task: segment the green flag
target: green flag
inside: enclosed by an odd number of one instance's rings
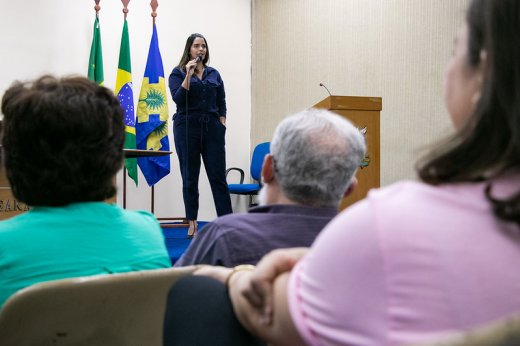
[[[90,53],[88,72],[88,78],[93,81],[100,85],[102,85],[104,81],[103,66],[101,40],[99,20],[96,15],[96,19],[94,23],[93,38]]]
[[[134,103],[132,86],[131,63],[128,27],[127,22],[125,19],[122,35],[120,48],[118,68],[116,80],[116,86],[115,91],[125,115],[125,142],[124,147],[127,149],[136,149],[136,141],[135,118]],[[125,165],[129,177],[134,181],[137,187],[138,181],[137,160],[135,157],[130,159],[125,159]]]

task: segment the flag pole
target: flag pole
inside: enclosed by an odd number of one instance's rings
[[[154,185],[152,185],[151,188],[151,213],[154,214],[154,194],[155,196],[154,191]]]
[[[94,7],[96,14],[94,25],[92,43],[90,51],[88,73],[88,78],[96,83],[96,84],[103,85],[104,79],[102,58],[101,39],[99,23],[100,0],[95,0],[95,5]]]
[[[156,0],[152,0],[150,3],[150,4],[152,11],[151,15],[153,20],[153,26],[155,26],[155,20],[157,16],[157,14],[156,10],[158,6],[158,1]],[[155,198],[154,187],[155,184],[151,186],[151,213],[154,214],[154,200]]]
[[[151,9],[152,7],[152,11],[151,15],[153,19],[153,23],[155,26],[155,20],[157,16],[157,14],[156,10],[158,6],[158,1],[156,0],[152,0],[150,3]]]
[[[123,4],[123,8],[122,12],[124,13],[124,20],[126,20],[127,19],[127,15],[129,11],[128,9],[128,5],[130,1],[131,0],[121,0],[122,4]]]
[[[126,209],[126,198],[127,200],[126,192],[127,194],[126,187],[126,176],[127,172],[126,167],[127,166],[123,165],[123,209]]]
[[[123,165],[123,208],[126,209],[126,198],[127,200],[126,191],[126,183],[127,181],[126,176],[127,172],[126,167],[127,166]],[[122,12],[124,13],[124,20],[128,19],[127,18],[128,10],[128,8],[127,8],[130,1],[131,0],[121,0],[123,4],[123,8]]]
[[[94,0],[96,5],[95,4],[94,8],[96,12],[96,17],[97,19],[99,14],[100,8],[100,4],[99,6],[100,0]]]

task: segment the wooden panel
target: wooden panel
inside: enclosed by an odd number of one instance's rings
[[[8,219],[16,215],[20,214],[29,209],[27,205],[16,200],[11,193],[11,189],[7,180],[4,170],[0,167],[0,220]]]
[[[339,114],[352,121],[358,129],[364,132],[367,146],[367,153],[356,175],[358,181],[358,185],[351,195],[343,199],[340,209],[343,209],[359,200],[364,199],[370,189],[380,187],[380,131],[379,112],[375,111],[335,111]]]
[[[380,113],[382,102],[381,98],[375,97],[351,97],[333,96],[325,99],[314,106],[316,108],[326,108],[350,120],[365,136],[367,147],[367,154],[361,164],[356,175],[358,181],[358,185],[351,195],[343,199],[340,206],[341,210],[361,199],[365,198],[370,189],[380,187]],[[351,106],[354,109],[344,109]]]

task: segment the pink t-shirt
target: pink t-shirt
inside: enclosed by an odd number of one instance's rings
[[[308,255],[298,263],[291,274],[288,291],[290,312],[297,329],[309,345],[344,345],[365,346],[402,345],[422,341],[434,340],[444,333],[467,329],[520,310],[520,242],[506,235],[506,231],[520,231],[516,224],[499,222],[494,216],[484,194],[484,183],[447,185],[438,187],[416,182],[403,182],[369,193],[368,197],[340,214],[321,232]],[[520,187],[520,175],[514,174],[495,182],[493,192],[495,196],[510,195]]]

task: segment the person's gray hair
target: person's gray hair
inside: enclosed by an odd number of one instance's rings
[[[347,120],[327,110],[309,109],[285,118],[276,128],[270,147],[270,151],[273,157],[275,166],[275,175],[286,197],[299,204],[318,207],[338,207],[341,200],[346,190],[351,183],[355,173],[366,151],[364,136]]]

